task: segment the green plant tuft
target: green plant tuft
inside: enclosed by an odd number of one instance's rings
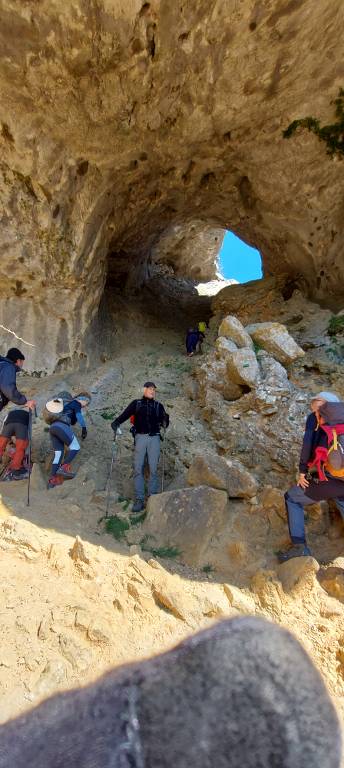
[[[282,132],[283,138],[290,138],[296,131],[299,127],[304,128],[318,136],[319,140],[324,141],[327,146],[327,153],[332,156],[336,154],[340,155],[344,155],[344,89],[340,87],[338,97],[330,103],[335,104],[335,110],[336,122],[321,127],[318,119],[310,116],[295,120]]]
[[[102,412],[101,413],[101,417],[106,420],[113,420],[115,417],[115,413],[111,411],[105,410]]]
[[[341,315],[337,316],[332,316],[329,322],[328,329],[328,331],[329,335],[334,336],[343,332],[344,332],[344,315]]]
[[[211,564],[207,564],[203,566],[201,570],[205,573],[208,574],[214,573],[215,571],[215,569],[213,565]]]
[[[127,531],[129,530],[130,526],[129,522],[118,517],[118,516],[114,515],[106,519],[105,527],[107,532],[113,535],[115,539],[119,541],[123,539]]]
[[[151,552],[152,556],[158,558],[163,558],[174,559],[182,554],[181,550],[177,546],[169,545],[160,547],[156,547],[152,544],[151,546],[148,542],[151,536],[147,535],[140,541],[141,550]]]

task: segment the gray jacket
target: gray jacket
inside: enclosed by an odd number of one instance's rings
[[[7,358],[0,356],[0,412],[6,405],[10,401],[18,405],[23,405],[28,401],[24,394],[20,393],[16,385],[16,373],[20,370],[17,365]]]

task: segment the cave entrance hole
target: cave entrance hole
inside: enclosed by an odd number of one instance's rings
[[[239,283],[245,283],[253,280],[262,279],[263,275],[261,255],[257,249],[249,245],[237,236],[232,231],[226,231],[218,257],[219,271],[222,277],[228,280],[233,280]]]

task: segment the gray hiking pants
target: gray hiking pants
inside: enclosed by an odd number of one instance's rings
[[[158,476],[157,472],[160,453],[160,435],[151,436],[147,434],[136,434],[135,439],[134,464],[134,483],[136,499],[144,500],[144,470],[145,458],[147,454],[149,469],[148,496],[158,492]]]

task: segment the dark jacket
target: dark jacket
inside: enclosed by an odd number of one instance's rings
[[[309,462],[314,458],[315,450],[318,446],[327,446],[327,438],[325,432],[319,427],[318,427],[316,415],[312,412],[307,418],[305,427],[305,431],[301,450],[299,466],[299,472],[305,474],[307,471]]]
[[[83,428],[86,428],[86,423],[82,411],[81,404],[75,399],[68,402],[64,405],[63,414],[67,416],[70,425],[73,426],[77,423]]]
[[[19,392],[16,386],[16,374],[21,370],[17,365],[7,358],[0,356],[0,412],[5,406],[10,401],[18,405],[25,405],[27,399],[25,395]]]
[[[111,425],[114,430],[133,415],[135,419],[135,432],[138,434],[148,434],[152,436],[159,434],[161,425],[167,427],[169,423],[169,417],[161,403],[150,398],[142,397],[143,398],[133,400],[123,412],[114,421]]]

